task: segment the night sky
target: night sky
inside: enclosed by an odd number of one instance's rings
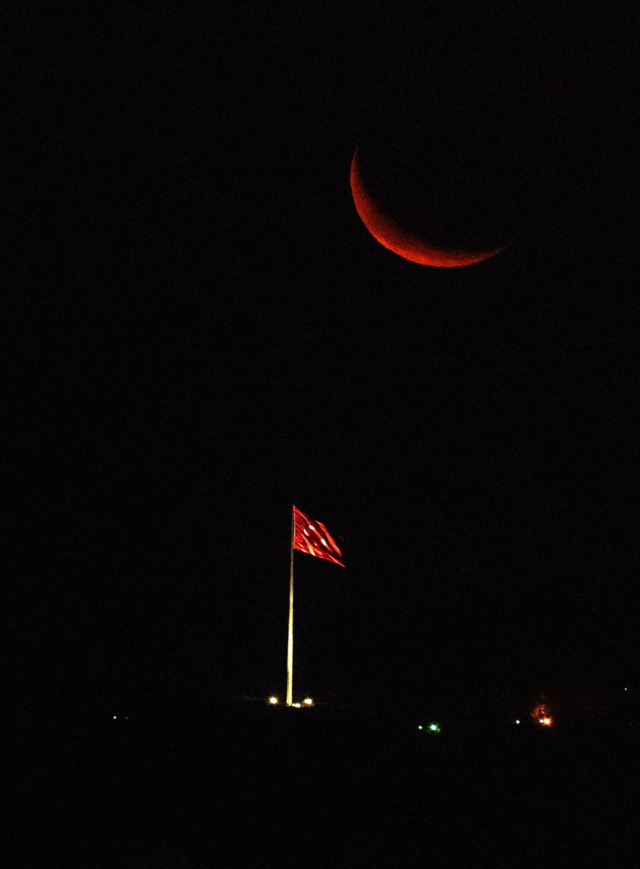
[[[638,180],[632,23],[605,4],[581,15],[496,3],[470,13],[462,4],[350,4],[336,12],[324,3],[218,2],[194,11],[151,4],[120,10],[22,3],[12,17],[5,60],[16,102],[5,116],[8,233],[3,245],[11,274],[2,291],[5,576],[2,615],[7,652],[3,698],[24,712],[180,694],[218,696],[285,693],[291,504],[324,523],[341,547],[346,567],[296,554],[296,682],[293,689],[336,700],[487,694],[601,678],[620,684],[638,674],[637,646],[640,503],[638,499]],[[349,168],[356,145],[384,140],[385,125],[422,132],[426,160],[444,160],[449,142],[510,185],[515,241],[494,259],[461,269],[438,269],[412,264],[378,245],[357,217],[349,186]]]

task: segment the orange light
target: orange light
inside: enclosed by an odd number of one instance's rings
[[[546,703],[538,703],[531,714],[533,719],[539,724],[546,727],[552,726],[553,719],[548,706]]]

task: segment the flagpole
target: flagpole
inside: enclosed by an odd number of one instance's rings
[[[294,568],[294,546],[295,524],[295,515],[293,505],[292,508],[291,539],[290,562],[289,612],[288,631],[287,673],[287,682],[286,705],[292,707],[292,685],[293,663],[293,590]]]

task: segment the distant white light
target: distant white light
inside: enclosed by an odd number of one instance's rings
[[[304,699],[303,703],[308,706],[313,705],[313,701],[312,698],[308,698],[310,697]]]
[[[301,704],[299,703],[293,703],[292,706],[296,708],[301,708]]]
[[[274,696],[273,696],[269,698],[269,703],[273,705],[278,704],[278,698]]]
[[[520,720],[518,719],[516,719],[515,722],[516,724],[520,724]]]
[[[113,719],[116,720],[117,716],[115,715],[114,714]]]
[[[423,730],[423,726],[421,725],[419,725],[418,728],[419,730]]]

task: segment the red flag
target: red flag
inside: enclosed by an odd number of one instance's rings
[[[340,550],[335,542],[322,523],[310,519],[294,506],[293,510],[294,516],[294,537],[293,548],[300,550],[317,557],[329,560],[343,567]]]

